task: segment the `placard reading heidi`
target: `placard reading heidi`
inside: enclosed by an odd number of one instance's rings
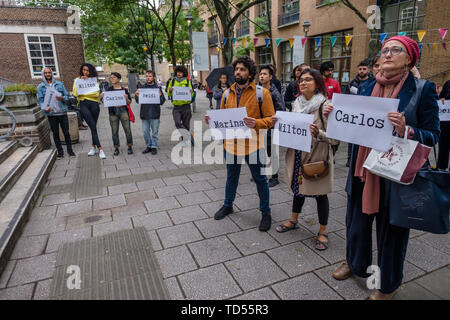
[[[276,116],[278,120],[274,127],[274,131],[273,142],[274,144],[290,148],[307,152],[310,152],[312,139],[309,127],[314,120],[314,116],[309,114],[305,114],[286,112],[277,111]]]
[[[440,121],[450,121],[450,100],[445,100],[444,104],[441,100],[438,101],[439,109],[439,115]]]
[[[153,89],[155,88],[147,88],[145,89],[139,89],[139,103],[142,104],[160,104],[160,92],[159,88]]]
[[[210,110],[206,112],[210,117],[209,124],[211,129],[211,133],[212,139],[216,140],[233,139],[244,139],[252,137],[251,130],[250,128],[246,126],[243,119],[247,116],[247,112],[245,107],[236,108],[219,110]]]
[[[172,91],[173,97],[173,101],[191,101],[191,91],[190,93],[191,88],[189,87],[173,87],[173,93]]]
[[[363,146],[372,148],[379,151],[388,151],[393,135],[393,126],[387,117],[388,112],[393,112],[398,111],[399,99],[382,98],[340,94],[334,94],[332,103],[333,105],[333,111],[329,114],[327,128],[327,137]]]
[[[113,91],[106,91],[105,90],[103,99],[104,105],[104,107],[126,106],[127,104],[125,97],[125,92],[126,91],[122,90],[115,91],[117,90]]]
[[[98,83],[97,78],[93,77],[94,78],[80,79],[76,79],[75,84],[76,82],[77,94],[80,95],[84,95],[95,92],[100,90],[99,87]]]

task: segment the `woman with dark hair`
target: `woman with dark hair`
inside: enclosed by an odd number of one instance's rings
[[[92,147],[87,155],[92,156],[99,152],[99,157],[104,160],[106,157],[100,143],[99,139],[96,125],[99,117],[100,112],[99,103],[98,103],[100,92],[99,90],[91,93],[82,95],[78,95],[77,90],[76,81],[74,81],[73,90],[73,95],[77,98],[80,108],[81,113],[83,117],[88,125],[91,131],[92,139]],[[94,66],[88,63],[83,63],[80,68],[79,79],[97,78],[97,72]]]
[[[108,109],[109,115],[109,119],[111,127],[112,133],[112,138],[115,150],[114,153],[115,156],[119,155],[120,151],[119,150],[120,145],[119,134],[119,121],[121,123],[126,136],[128,149],[128,154],[133,154],[132,145],[133,147],[133,140],[130,123],[130,119],[127,107],[127,105],[122,106],[110,107]],[[121,75],[116,72],[112,72],[110,78],[112,85],[105,91],[116,91],[125,90],[125,98],[128,105],[131,103],[131,97],[127,88],[122,87],[120,83],[121,79]],[[105,93],[101,93],[100,97],[103,101],[104,94]]]
[[[228,83],[228,77],[226,73],[221,73],[219,77],[219,81],[217,85],[213,87],[213,96],[217,103],[216,109],[220,109],[221,102],[222,96],[224,91],[230,87],[230,85]]]
[[[370,67],[372,75],[375,77],[377,77],[376,76],[380,70],[380,57],[381,56],[377,55],[373,57],[370,63]]]
[[[326,230],[329,213],[329,202],[327,194],[332,192],[334,171],[333,156],[333,152],[331,146],[337,144],[337,140],[326,138],[327,120],[322,116],[323,106],[327,99],[328,93],[322,76],[319,71],[312,69],[305,69],[301,74],[298,82],[301,95],[292,103],[292,112],[314,115],[314,120],[310,127],[312,138],[312,146],[309,153],[297,150],[288,149],[286,155],[286,168],[285,175],[286,183],[290,186],[294,196],[291,217],[289,221],[277,227],[276,230],[281,233],[298,228],[298,217],[304,204],[306,197],[312,197],[316,199],[320,226],[316,242],[316,249],[322,251],[328,249],[328,237]],[[323,172],[317,176],[308,175],[309,172],[305,169],[309,163],[315,163],[323,161]],[[274,115],[271,120],[274,124],[278,119]]]
[[[292,103],[295,101],[299,94],[298,81],[300,76],[303,71],[304,70],[310,68],[306,63],[304,63],[295,67],[293,71],[292,76],[293,81],[291,81],[286,89],[285,96],[284,94],[284,99],[286,106],[287,109],[290,110],[292,109]]]
[[[377,263],[380,269],[379,289],[374,289],[369,298],[373,300],[390,300],[402,283],[403,277],[403,269],[409,237],[409,229],[396,226],[390,224],[391,206],[391,186],[395,183],[375,175],[363,167],[364,163],[372,148],[353,145],[352,155],[346,189],[348,200],[346,218],[346,261],[333,272],[333,277],[338,280],[345,280],[353,274],[364,278],[370,276],[367,272],[368,267],[372,265],[372,226],[376,217],[377,249]],[[399,99],[398,111],[388,113],[387,117],[393,125],[396,136],[409,138],[430,146],[439,141],[439,108],[437,104],[437,94],[435,84],[424,80],[415,79],[410,70],[416,65],[420,55],[420,51],[417,42],[406,36],[394,36],[384,42],[381,51],[381,70],[373,81],[360,89],[360,95],[385,98]],[[333,108],[331,104],[324,107],[324,116],[328,117]]]

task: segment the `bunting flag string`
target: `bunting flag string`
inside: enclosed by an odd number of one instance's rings
[[[254,37],[256,38],[253,38],[254,44],[255,48],[258,42],[258,38]]]
[[[270,38],[265,38],[266,49],[267,47],[268,49],[268,47],[270,43]]]
[[[246,47],[247,42],[247,38],[243,38],[242,41],[244,47]]]
[[[301,40],[302,44],[302,48],[304,48],[307,41],[307,38],[305,37],[304,36]]]
[[[381,44],[383,44],[388,34],[389,33],[383,33],[381,34],[380,35],[380,40]]]
[[[294,40],[294,38],[290,38],[289,40],[290,48],[293,48]]]
[[[406,36],[407,34],[407,32],[398,32],[398,35],[401,36]]]
[[[322,39],[322,37],[315,37],[316,47],[319,47],[321,43]]]
[[[432,45],[433,49],[433,51],[437,52],[437,43],[433,43]]]
[[[276,40],[276,44],[277,48],[278,48],[282,40],[282,38],[277,38]]]
[[[224,37],[223,46],[225,47],[226,44],[228,39],[227,37]]]
[[[417,31],[417,33],[419,42],[423,42],[422,41],[426,33],[426,30],[421,30]]]
[[[441,38],[443,42],[447,34],[448,30],[448,28],[443,28],[439,29],[439,30],[441,37]]]
[[[337,37],[335,36],[331,36],[330,38],[331,44],[331,48],[333,48],[337,40]]]
[[[353,35],[347,35],[346,37],[345,35],[346,46],[348,47],[351,41],[352,41]]]
[[[237,39],[235,38],[232,39],[233,45],[235,44]]]

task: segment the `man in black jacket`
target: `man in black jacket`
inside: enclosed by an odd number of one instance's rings
[[[439,153],[437,162],[437,166],[439,169],[446,170],[449,166],[450,137],[450,121],[441,121],[440,124],[441,131],[439,141]],[[439,104],[443,104],[446,100],[450,100],[450,80],[447,80],[444,85],[439,97],[441,101]]]
[[[140,117],[142,121],[142,129],[147,148],[141,153],[145,154],[150,152],[154,155],[158,154],[157,153],[158,141],[158,137],[160,121],[160,116],[161,110],[160,106],[165,103],[165,97],[161,89],[155,81],[156,76],[154,71],[148,70],[146,73],[146,82],[141,89],[153,88],[154,89],[159,89],[160,95],[160,104],[142,104],[140,111]],[[135,93],[136,102],[139,103],[139,89]]]
[[[345,91],[343,92],[346,94],[350,94],[357,95],[359,92],[359,87],[364,83],[369,81],[373,79],[373,77],[371,73],[369,68],[370,62],[367,58],[366,60],[361,61],[358,66],[358,74],[348,85]],[[348,154],[346,166],[349,167],[349,164],[351,156],[352,144],[348,143]]]

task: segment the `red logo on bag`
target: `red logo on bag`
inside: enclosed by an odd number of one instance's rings
[[[387,166],[394,166],[399,163],[400,160],[403,155],[403,151],[401,147],[400,146],[396,144],[387,151],[385,152],[380,156],[379,161],[382,165]],[[387,160],[382,160],[385,159]]]
[[[385,158],[389,160],[389,162],[392,162],[392,158],[395,156],[397,156],[397,154],[393,151],[393,147],[390,149],[386,152],[385,151],[381,157],[381,159]]]

